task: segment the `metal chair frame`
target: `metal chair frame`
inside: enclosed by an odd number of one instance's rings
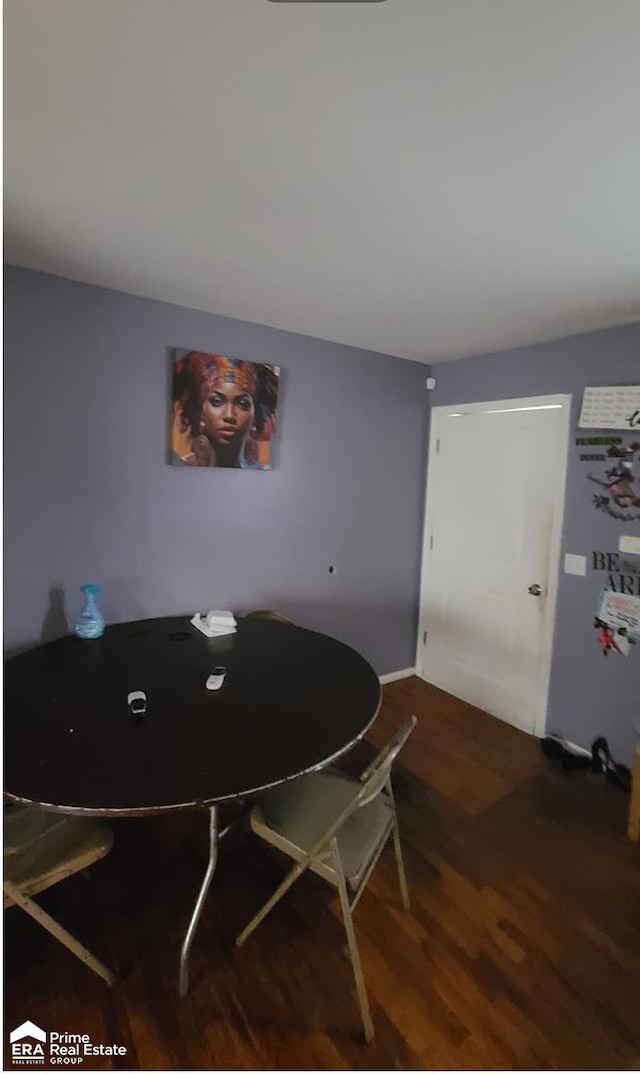
[[[106,855],[111,848],[112,836],[108,832],[108,839],[96,839],[94,845],[88,843],[73,854],[74,844],[70,844],[65,855],[50,857],[45,867],[43,855],[47,854],[50,845],[46,832],[42,837],[42,855],[34,854],[33,849],[37,842],[14,854],[5,850],[5,875],[3,879],[4,909],[16,904],[110,986],[116,982],[116,976],[85,947],[36,902],[31,896],[44,891],[70,876],[83,871],[95,862]],[[104,827],[89,819],[80,822],[85,826],[84,831],[90,830],[100,834]],[[54,831],[59,834],[66,824],[78,823],[78,818],[61,818],[59,825]],[[20,869],[21,857],[23,862],[33,859],[26,872]],[[25,810],[36,811],[37,807],[28,805]]]
[[[337,887],[366,1041],[371,1042],[374,1037],[374,1029],[353,924],[352,914],[391,833],[393,838],[402,904],[407,909],[411,908],[390,775],[392,763],[411,733],[417,721],[414,715],[403,726],[392,738],[360,777],[361,788],[312,848],[300,858],[272,895],[236,939],[236,945],[241,946],[308,867]],[[380,838],[366,866],[363,876],[350,899],[349,892],[338,842],[339,832],[354,813],[384,792],[391,804],[392,818],[380,833]],[[334,877],[327,875],[326,860],[321,862],[319,858],[329,850]],[[279,842],[273,844],[283,849]]]

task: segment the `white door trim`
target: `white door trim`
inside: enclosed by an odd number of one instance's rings
[[[563,394],[434,407],[431,411],[431,418],[426,486],[426,500],[420,590],[420,616],[416,650],[416,674],[426,681],[432,681],[425,676],[422,638],[428,626],[423,597],[428,579],[435,494],[435,480],[430,480],[434,472],[433,461],[436,455],[440,421],[446,417],[453,417],[471,413],[490,413],[510,410],[552,408],[561,410],[560,444],[559,453],[565,464],[558,467],[554,499],[553,518],[550,546],[549,575],[544,632],[541,649],[538,697],[535,702],[535,717],[533,734],[541,738],[545,733],[557,600],[567,472],[572,395]]]

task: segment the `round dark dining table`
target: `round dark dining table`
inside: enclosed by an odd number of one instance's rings
[[[352,648],[328,636],[287,623],[248,618],[239,620],[236,634],[208,639],[184,617],[154,619],[109,626],[101,639],[85,640],[70,635],[12,658],[5,664],[5,793],[9,798],[61,813],[109,816],[143,815],[207,806],[209,813],[209,862],[180,953],[179,994],[187,994],[189,951],[216,864],[218,837],[218,802],[241,799],[330,763],[363,736],[379,712],[380,680],[366,660]],[[138,689],[148,698],[143,717],[132,716],[127,696]],[[227,669],[221,689],[207,690],[206,679],[219,665]]]

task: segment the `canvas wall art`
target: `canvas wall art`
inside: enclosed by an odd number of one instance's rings
[[[172,353],[171,463],[178,466],[234,468],[260,470],[270,470],[273,466],[274,443],[276,434],[280,368],[273,365],[184,349],[176,349]]]

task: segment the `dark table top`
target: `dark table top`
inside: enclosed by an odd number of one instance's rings
[[[71,635],[10,659],[5,668],[5,794],[63,812],[141,814],[188,807],[241,797],[323,765],[348,749],[371,726],[380,705],[380,683],[373,669],[355,650],[330,637],[292,625],[262,620],[240,620],[236,635],[209,640],[184,618],[163,618],[110,626],[101,639],[88,641]],[[128,692],[139,689],[147,693],[148,709],[144,722],[132,719],[127,703]],[[205,679],[217,664],[228,667],[223,687],[215,693],[205,689]]]

